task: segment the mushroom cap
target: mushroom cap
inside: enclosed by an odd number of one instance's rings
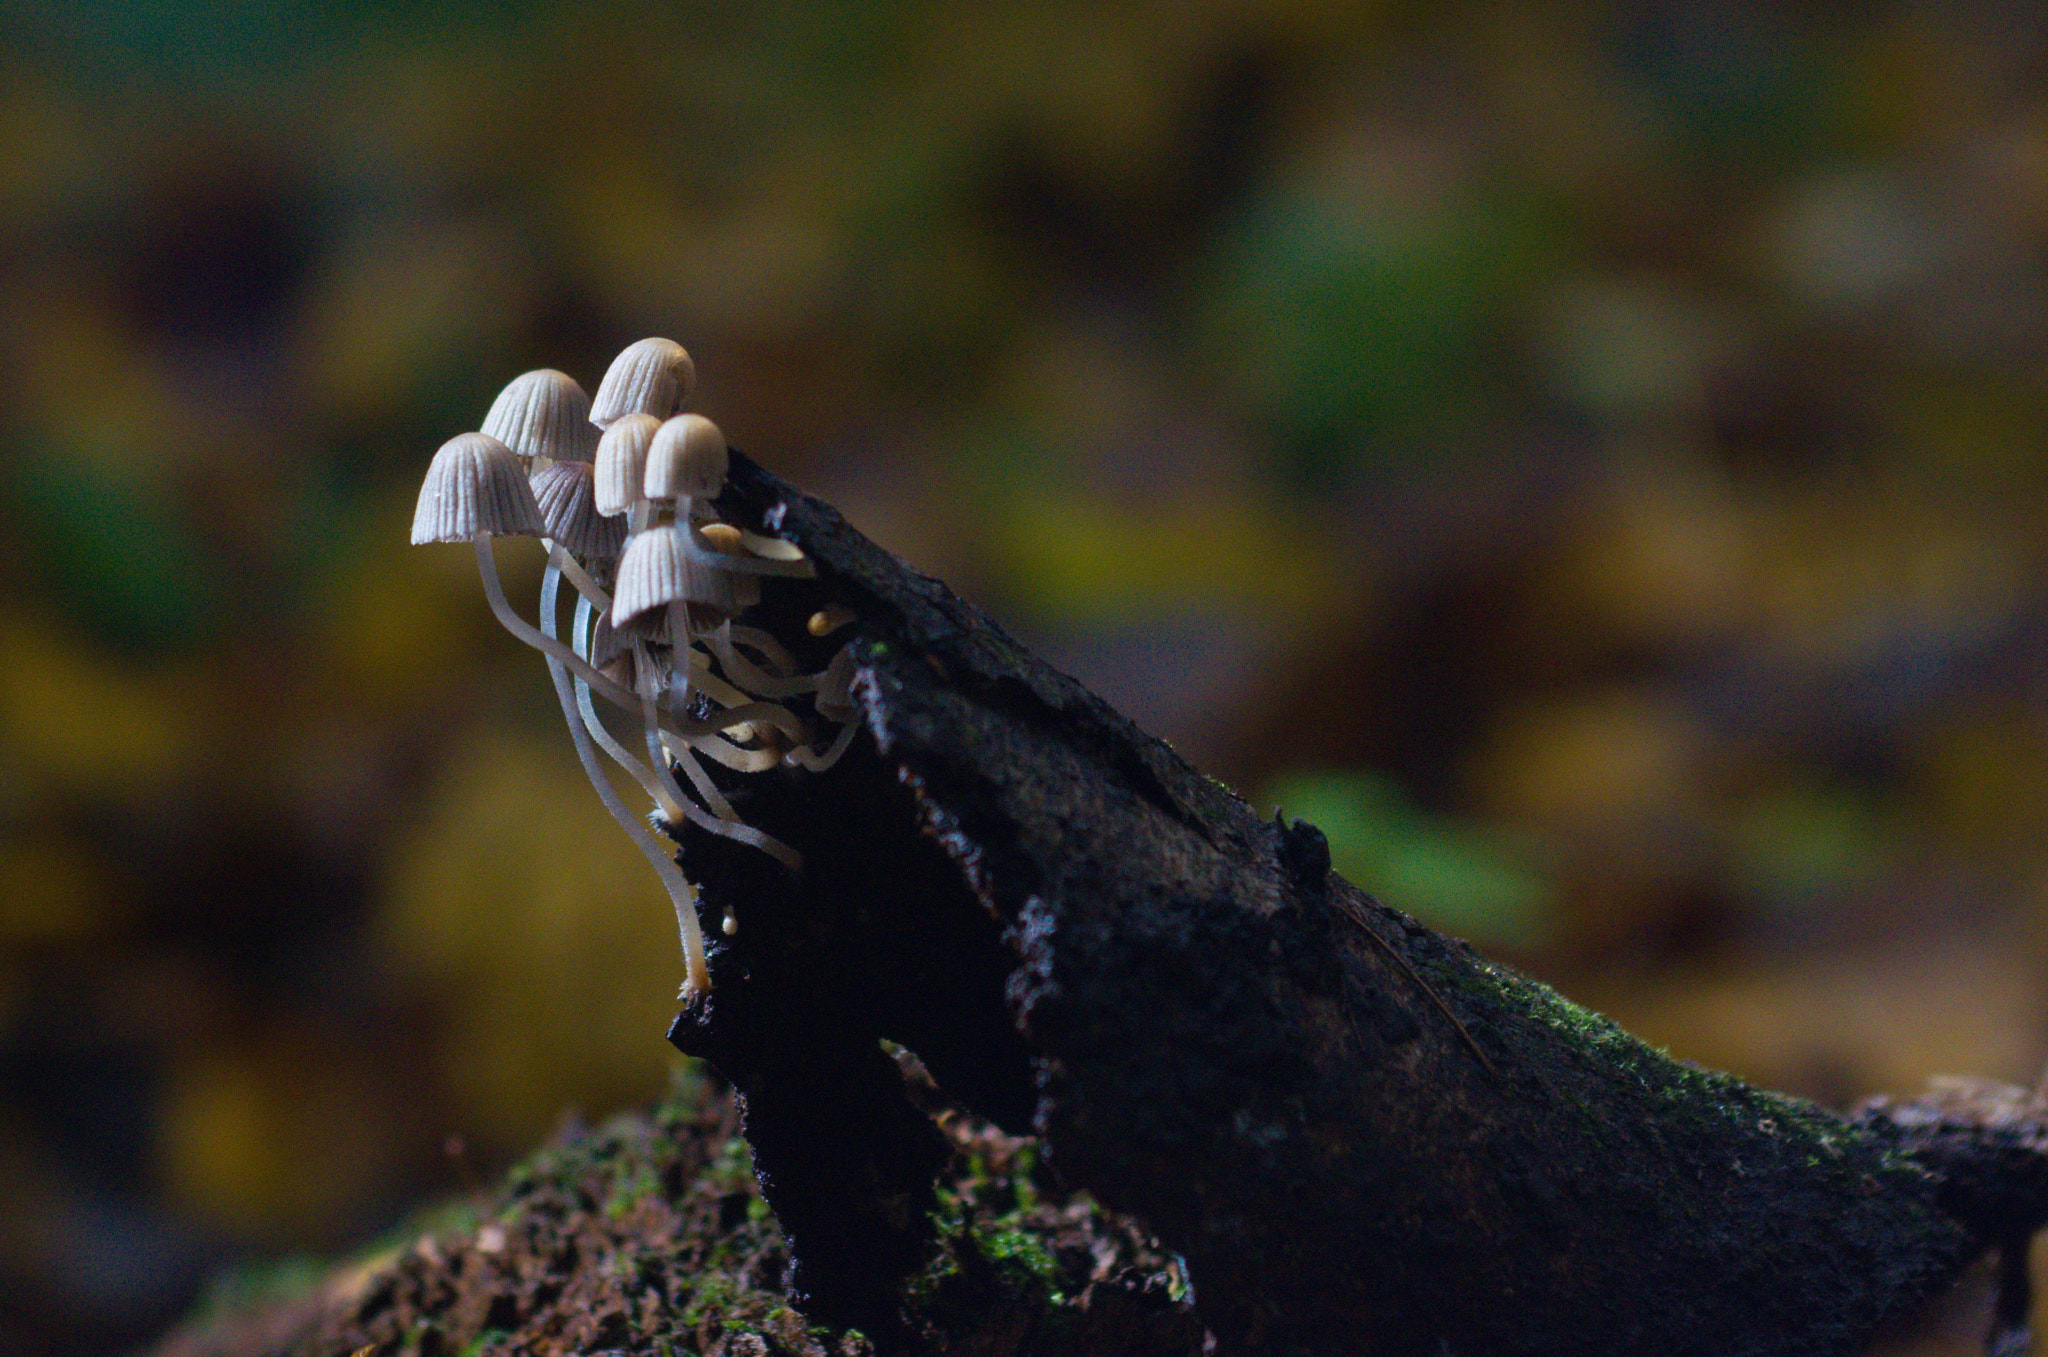
[[[543,535],[545,528],[535,497],[517,457],[503,442],[485,433],[463,433],[443,444],[431,462],[418,499],[411,537],[412,544],[469,540],[480,532],[492,535]]]
[[[614,359],[598,389],[589,413],[589,422],[605,430],[628,414],[646,414],[663,421],[678,411],[688,399],[695,382],[694,364],[684,347],[665,338],[647,338],[630,345]]]
[[[665,421],[657,430],[649,447],[644,483],[644,496],[655,501],[679,498],[712,499],[721,491],[730,464],[726,439],[715,423],[701,415],[683,414]]]
[[[522,458],[544,457],[557,461],[590,461],[595,451],[598,434],[588,421],[590,401],[583,389],[568,375],[548,368],[521,374],[499,392],[482,426],[482,431],[501,440]]]
[[[628,414],[612,423],[598,443],[595,465],[595,507],[602,516],[622,515],[631,504],[644,498],[645,469],[650,442],[662,423],[657,417],[645,414]]]
[[[577,461],[557,462],[532,475],[530,484],[546,530],[544,535],[582,559],[616,559],[622,550],[626,534],[623,520],[600,516],[593,501],[594,472],[591,463]]]
[[[704,563],[687,554],[674,531],[661,526],[630,537],[618,568],[611,619],[614,628],[621,627],[646,611],[676,601],[697,605],[692,611],[715,610],[729,616],[745,606],[735,574]]]

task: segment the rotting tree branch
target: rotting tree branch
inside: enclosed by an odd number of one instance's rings
[[[943,1149],[878,1040],[914,1050],[948,1097],[1011,1132],[1036,1132],[1066,1180],[1143,1219],[1188,1261],[1200,1315],[1227,1354],[1850,1354],[1994,1246],[2015,1261],[2048,1214],[2048,1109],[2030,1095],[1980,1088],[1918,1103],[1875,1102],[1853,1119],[1674,1061],[1558,995],[1385,907],[1331,873],[1323,836],[1306,824],[1273,823],[1014,642],[978,611],[856,533],[832,510],[736,455],[720,514],[798,544],[820,577],[763,604],[773,629],[826,602],[852,609],[867,740],[822,776],[786,769],[733,782],[746,819],[805,854],[800,880],[761,856],[693,832],[685,849],[711,921],[730,908],[741,926],[712,956],[715,991],[679,1016],[671,1041],[717,1066],[738,1088],[763,1190],[791,1239],[796,1297],[819,1319],[859,1325],[888,1347],[914,1343],[896,1317],[901,1282],[929,1249],[931,1181]],[[1993,1349],[2024,1351],[2024,1266],[2013,1262]]]

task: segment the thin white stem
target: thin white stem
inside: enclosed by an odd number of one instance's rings
[[[687,604],[679,599],[667,603],[667,620],[671,651],[671,682],[667,700],[672,709],[687,713],[687,708],[691,651],[691,638],[689,634]],[[683,655],[683,663],[677,665],[674,661],[678,651]]]
[[[558,639],[545,635],[512,610],[504,594],[497,570],[490,534],[478,533],[474,538],[483,584],[491,607],[501,624],[518,639],[556,660],[610,700],[629,710],[638,707],[637,697],[593,667],[588,661],[578,656]]]
[[[755,665],[740,654],[726,628],[722,626],[703,639],[724,668],[726,676],[751,695],[764,698],[788,697],[816,691],[821,681],[820,675],[786,678],[771,674]]]
[[[670,770],[669,761],[664,751],[657,704],[659,691],[655,684],[659,682],[644,641],[635,640],[635,675],[638,682],[644,741],[654,773],[661,789],[660,801],[664,812],[672,822],[680,822],[692,808]]]
[[[709,659],[692,650],[690,654],[689,687],[702,692],[725,708],[719,713],[720,729],[730,729],[741,721],[770,725],[783,732],[798,744],[809,742],[809,733],[801,718],[778,704],[761,701],[710,672]],[[676,679],[671,679],[671,699],[676,700]]]
[[[672,755],[712,814],[722,820],[738,823],[740,818],[729,801],[712,780],[696,758],[691,744],[664,739],[663,743],[668,753]]]
[[[580,719],[569,719],[571,739],[586,773],[603,804],[648,859],[669,894],[676,913],[686,964],[686,978],[678,997],[685,1000],[711,989],[701,929],[697,916],[695,890],[673,858],[641,818],[634,814],[625,804],[598,761],[590,734]],[[566,714],[577,711],[568,667],[551,652],[545,657],[557,694]],[[487,579],[494,578],[494,571],[487,573]]]
[[[746,646],[756,651],[784,677],[795,675],[797,665],[795,658],[769,631],[728,621],[727,625],[734,644]]]
[[[680,803],[673,802],[652,770],[615,739],[594,708],[588,685],[577,679],[575,685],[578,710],[591,735],[613,762],[629,773],[671,822],[678,822],[685,816]],[[572,637],[578,654],[587,656],[594,613],[590,599],[579,598]]]
[[[768,771],[780,765],[784,756],[781,751],[771,747],[753,750],[743,749],[718,736],[706,736],[686,742],[684,747],[703,754],[726,767],[742,773],[755,773]]]
[[[510,608],[498,577],[491,536],[479,533],[474,538],[483,583],[489,604],[501,624],[518,639],[552,659],[559,661],[573,674],[623,710],[637,712],[640,708],[639,696],[611,679],[556,638],[547,637]],[[712,734],[743,722],[773,718],[743,712],[724,722],[679,719],[668,728],[684,735]],[[793,734],[802,739],[800,722]]]
[[[848,749],[859,726],[857,721],[849,720],[841,728],[836,738],[824,754],[820,755],[806,748],[791,751],[790,759],[811,772],[825,772],[835,765]]]
[[[557,543],[550,542],[551,560],[571,582],[581,597],[602,613],[609,613],[613,602],[608,593],[575,559],[571,554]]]

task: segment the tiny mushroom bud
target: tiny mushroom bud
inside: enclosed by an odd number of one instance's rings
[[[623,515],[633,503],[643,501],[648,449],[661,421],[650,414],[632,414],[621,417],[606,430],[598,445],[595,466],[595,507],[602,516]]]
[[[850,609],[834,605],[813,613],[807,621],[806,628],[811,636],[821,638],[855,621],[857,617]]]
[[[530,483],[546,530],[544,535],[575,555],[586,560],[616,559],[621,553],[625,539],[625,523],[620,518],[600,516],[593,501],[593,468],[589,462],[556,462],[534,475]]]
[[[433,457],[417,502],[411,540],[414,545],[438,542],[467,542],[479,535],[543,535],[545,527],[532,489],[513,452],[501,440],[484,433],[463,433],[445,443]]]
[[[482,431],[498,438],[522,458],[544,458],[555,461],[589,461],[594,454],[598,436],[588,420],[590,405],[588,396],[572,378],[551,368],[524,373],[507,385],[493,402]]]
[[[719,495],[730,464],[726,440],[716,424],[701,415],[685,414],[666,420],[656,432],[648,449],[643,493],[649,500],[710,499]]]
[[[739,555],[743,553],[742,534],[738,528],[722,522],[706,523],[700,528],[700,535],[706,544],[722,554]]]
[[[605,429],[629,414],[648,414],[659,420],[669,418],[684,405],[695,383],[694,363],[682,346],[664,338],[647,338],[630,345],[614,359],[598,389],[589,414],[590,422]]]

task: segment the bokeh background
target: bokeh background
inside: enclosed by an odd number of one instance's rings
[[[582,785],[539,662],[492,626],[465,550],[405,545],[425,461],[519,370],[558,365],[593,385],[613,351],[650,333],[680,339],[703,374],[697,409],[1251,797],[1321,823],[1346,874],[1692,1058],[1835,1103],[1954,1070],[2031,1083],[2048,1052],[2048,90],[2040,8],[2020,3],[1402,5],[1351,0],[1180,0],[1170,3],[256,4],[250,0],[78,1],[0,11],[0,1180],[0,1357],[118,1352],[175,1318],[218,1268],[350,1248],[425,1197],[490,1175],[573,1107],[592,1117],[661,1092],[678,959],[662,893]],[[515,594],[531,597],[538,552],[509,550]]]

